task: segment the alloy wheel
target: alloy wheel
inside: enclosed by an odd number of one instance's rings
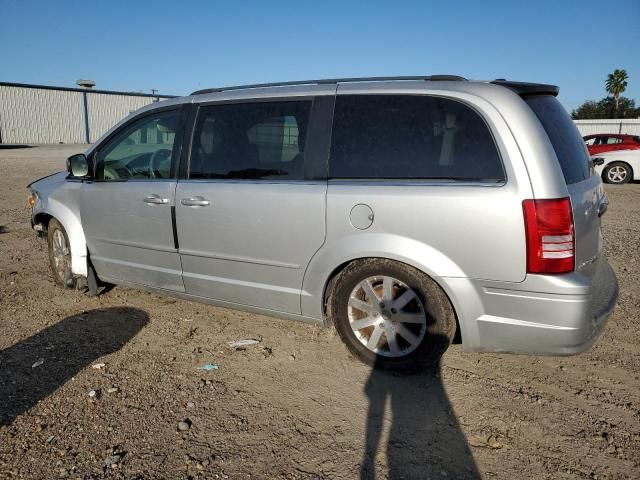
[[[608,170],[607,175],[609,180],[613,183],[623,183],[627,176],[627,171],[624,167],[620,166],[613,166]]]
[[[68,247],[66,239],[63,233],[60,229],[56,229],[53,234],[53,239],[52,243],[53,251],[53,261],[56,273],[61,280],[65,281],[68,272],[70,268],[70,251]]]
[[[385,357],[402,357],[411,353],[420,345],[425,336],[427,322],[423,304],[416,293],[404,283],[395,278],[388,276],[373,276],[365,279],[358,283],[351,293],[348,302],[348,316],[351,328],[357,339],[372,352]]]

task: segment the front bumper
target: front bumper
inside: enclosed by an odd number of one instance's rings
[[[614,309],[618,294],[618,285],[616,277],[606,258],[602,257],[599,261],[595,275],[591,278],[575,273],[564,275],[528,275],[525,281],[517,284],[481,281],[472,281],[466,288],[466,298],[474,300],[467,303],[463,297],[461,303],[462,316],[458,311],[462,332],[464,350],[520,353],[540,355],[571,355],[589,349],[603,330],[607,319]]]

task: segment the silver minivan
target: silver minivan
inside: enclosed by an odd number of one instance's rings
[[[324,80],[210,89],[146,106],[120,122],[85,153],[68,158],[68,170],[31,183],[32,226],[48,239],[50,262],[56,282],[69,288],[84,283],[93,294],[104,284],[121,284],[237,309],[334,326],[350,351],[366,363],[384,368],[413,368],[436,363],[455,337],[466,350],[561,355],[573,354],[589,348],[603,328],[618,296],[617,280],[602,252],[601,217],[609,202],[577,130],[558,100],[556,86],[508,81],[470,81],[453,76]]]

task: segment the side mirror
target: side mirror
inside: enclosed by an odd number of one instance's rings
[[[86,178],[89,173],[89,163],[87,157],[82,153],[76,154],[69,157],[66,162],[67,169],[70,175],[71,176],[77,178]]]

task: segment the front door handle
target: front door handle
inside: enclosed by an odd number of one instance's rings
[[[143,202],[150,204],[168,204],[170,199],[161,197],[155,193],[144,198]]]
[[[210,201],[200,196],[196,196],[188,198],[183,198],[181,201],[182,205],[196,207],[202,207],[210,205]]]

